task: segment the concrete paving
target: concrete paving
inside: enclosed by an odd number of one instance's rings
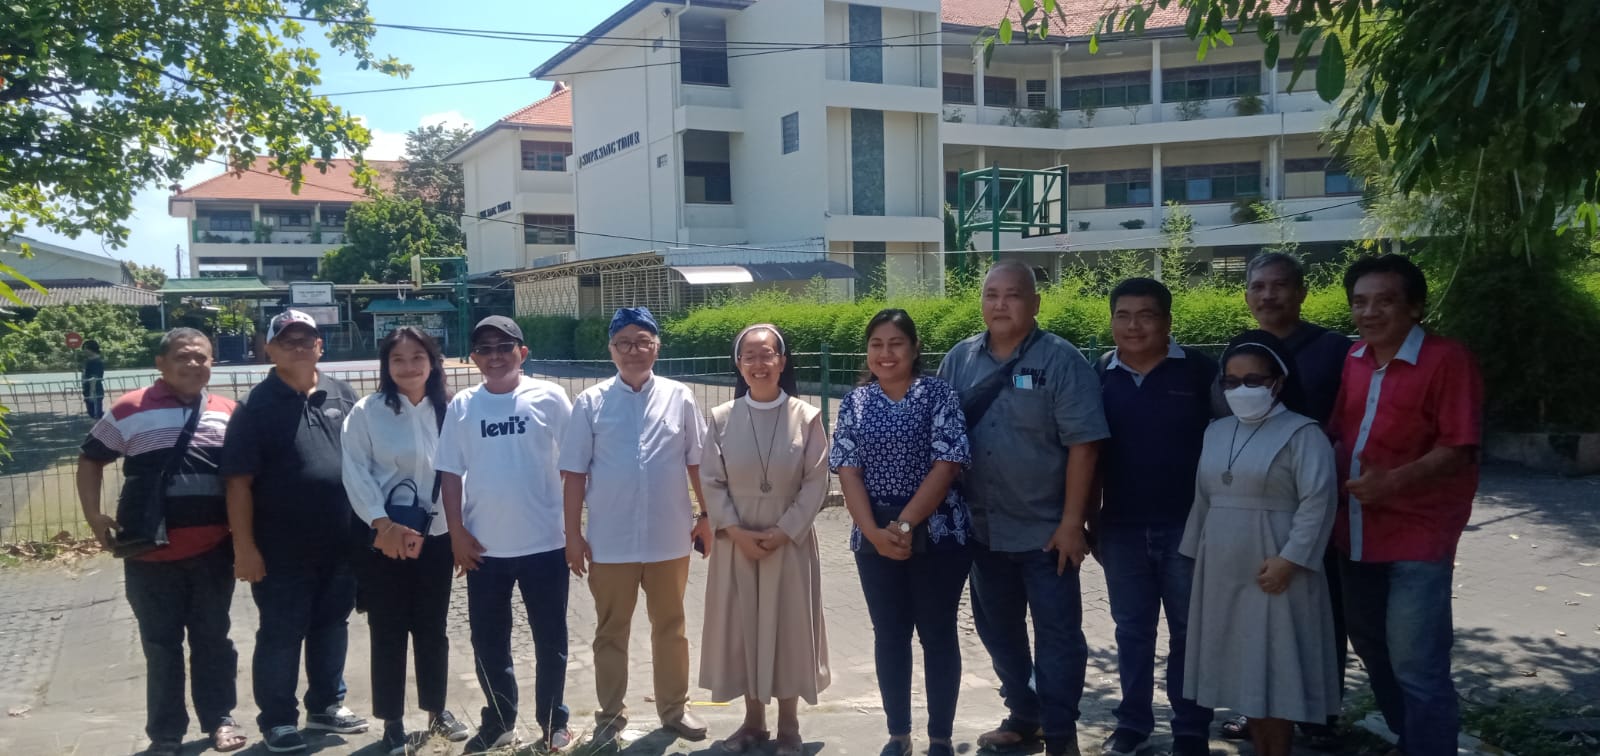
[[[1461,542],[1456,582],[1456,675],[1463,695],[1478,701],[1505,694],[1563,694],[1576,701],[1600,701],[1600,517],[1594,517],[1600,498],[1600,479],[1558,479],[1503,468],[1487,471],[1470,529]],[[72,566],[27,566],[0,570],[0,704],[10,715],[0,720],[0,754],[132,754],[144,748],[144,665],[131,612],[122,594],[121,566],[103,555]],[[842,510],[830,509],[816,523],[823,561],[824,594],[834,681],[815,708],[802,706],[801,721],[810,754],[877,754],[885,739],[873,670],[871,630],[846,541],[849,520]],[[1079,737],[1085,754],[1094,754],[1109,731],[1118,696],[1112,629],[1100,569],[1091,562],[1084,571],[1084,617],[1091,650]],[[690,744],[651,730],[656,726],[649,697],[648,629],[641,610],[634,626],[630,704],[634,717],[626,753],[637,756],[671,753],[720,753],[713,742],[738,726],[741,706],[695,702],[712,727],[710,740]],[[1003,717],[992,670],[964,606],[960,620],[964,663],[962,698],[956,728],[957,752],[972,753],[974,739]],[[593,605],[584,584],[571,583],[571,656],[566,697],[576,727],[589,727],[595,704],[592,658]],[[450,615],[452,646],[450,708],[471,723],[483,701],[472,673],[463,582],[458,581]],[[248,663],[258,616],[246,590],[235,593],[233,635],[241,654],[239,719],[251,733],[251,753],[265,753],[254,730]],[[366,618],[358,614],[351,619],[348,706],[369,715]],[[324,754],[378,754],[376,731],[360,736],[311,736],[312,752]],[[698,562],[691,571],[688,608],[692,654],[697,661],[705,572]],[[532,641],[521,617],[513,633],[524,700],[532,700]],[[456,754],[461,747],[435,740],[425,754]],[[206,752],[208,745],[195,730],[187,754]],[[1213,753],[1238,753],[1234,744],[1213,740]],[[1349,689],[1359,692],[1365,676],[1353,668]],[[1157,748],[1165,749],[1164,725],[1158,727]],[[918,752],[926,745],[917,714]],[[1166,705],[1158,685],[1157,706]],[[421,713],[408,717],[420,727]]]

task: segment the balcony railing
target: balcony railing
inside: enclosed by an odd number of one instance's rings
[[[342,231],[321,231],[319,241],[316,231],[273,230],[265,241],[258,241],[254,231],[214,231],[196,230],[193,240],[196,243],[213,244],[223,244],[326,245],[343,244],[345,235]]]
[[[1151,104],[1104,106],[1092,109],[1057,110],[991,106],[980,108],[970,104],[944,103],[943,120],[947,123],[1050,129],[1073,129],[1148,124],[1156,121],[1156,109],[1161,109],[1160,122],[1173,122],[1276,113],[1290,113],[1329,109],[1315,93],[1296,93],[1292,95],[1280,94],[1275,108],[1271,97],[1258,95]]]

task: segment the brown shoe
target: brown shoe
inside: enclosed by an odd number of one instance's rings
[[[697,742],[705,739],[707,735],[707,727],[704,721],[687,708],[677,720],[665,724],[666,728],[676,733],[684,739],[693,742]]]

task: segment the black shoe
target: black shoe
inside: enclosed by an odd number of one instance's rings
[[[1244,740],[1249,739],[1248,718],[1243,715],[1238,715],[1223,722],[1219,729],[1220,737],[1227,740]]]
[[[910,756],[913,750],[909,739],[903,739],[891,738],[881,750],[879,756]]]
[[[488,753],[496,749],[516,746],[520,738],[515,728],[503,730],[496,728],[480,727],[479,731],[466,744],[463,751],[463,756]]]
[[[1199,736],[1176,736],[1173,741],[1172,756],[1209,756],[1210,751],[1207,739]]]
[[[271,728],[263,734],[264,745],[269,752],[276,753],[289,753],[303,751],[307,748],[304,738],[294,725],[284,725]]]
[[[926,751],[926,756],[956,756],[951,742],[941,742],[931,741]]]
[[[349,709],[341,705],[335,704],[322,712],[308,715],[306,729],[345,734],[365,733],[369,726],[367,720],[356,715]]]
[[[457,720],[450,711],[446,710],[435,716],[430,717],[428,732],[446,739],[451,742],[460,742],[466,740],[469,736],[469,727]]]
[[[389,756],[410,756],[421,753],[430,736],[428,732],[417,732],[407,733],[402,722],[398,721],[385,723],[384,733],[380,745]]]
[[[619,718],[607,724],[598,725],[592,733],[588,742],[589,747],[598,749],[618,746],[621,733],[626,725],[626,721]]]
[[[1103,743],[1101,751],[1102,756],[1133,756],[1148,748],[1148,737],[1139,734],[1131,730],[1119,728]]]

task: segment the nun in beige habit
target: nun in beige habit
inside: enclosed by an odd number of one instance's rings
[[[798,399],[786,341],[775,326],[760,323],[744,330],[735,341],[736,399],[712,409],[712,426],[700,472],[716,541],[710,552],[699,684],[719,703],[742,697],[746,707],[745,723],[723,741],[724,749],[735,754],[757,749],[771,737],[766,724],[766,704],[776,697],[779,705],[776,752],[780,756],[799,756],[803,751],[797,716],[797,699],[813,704],[831,681],[821,598],[820,562],[813,524],[827,493],[829,443],[819,409]]]

